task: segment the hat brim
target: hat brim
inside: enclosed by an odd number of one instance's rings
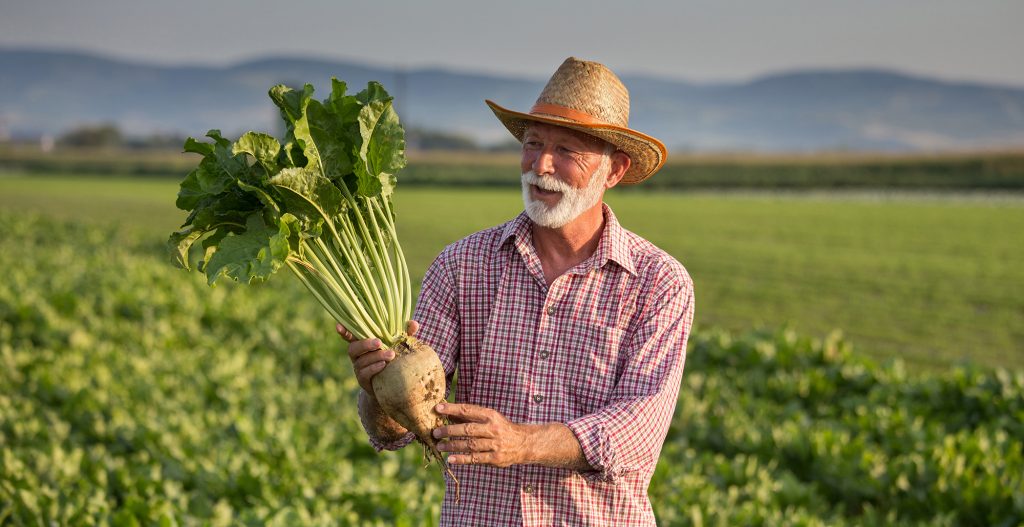
[[[631,129],[608,124],[585,124],[562,117],[542,114],[516,112],[502,107],[490,100],[484,100],[495,115],[518,141],[522,141],[526,126],[530,122],[541,122],[576,130],[609,142],[629,155],[631,159],[630,167],[624,175],[619,184],[637,184],[651,176],[664,165],[667,157],[667,149],[659,140],[637,131]]]

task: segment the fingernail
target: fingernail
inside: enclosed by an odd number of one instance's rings
[[[388,350],[384,355],[386,360],[391,360],[395,358],[395,352],[390,350]]]
[[[435,438],[441,438],[441,434],[440,430],[435,428],[432,432],[432,436]]]
[[[336,324],[336,326],[335,328],[337,333],[341,334],[342,332],[342,327],[340,324]]]
[[[372,344],[372,345],[377,348],[381,348],[382,346],[382,344],[380,340],[375,338]]]
[[[441,412],[442,412],[446,410],[446,405],[443,403],[439,403],[435,408],[436,411]]]

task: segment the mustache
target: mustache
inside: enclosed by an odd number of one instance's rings
[[[521,179],[523,184],[535,185],[544,190],[562,192],[570,192],[576,190],[566,183],[553,177],[546,177],[542,178],[537,176],[535,172],[531,170],[522,174]]]

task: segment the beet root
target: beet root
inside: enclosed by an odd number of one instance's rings
[[[373,377],[372,386],[378,403],[388,416],[413,433],[424,446],[427,459],[435,459],[456,484],[456,496],[458,496],[458,482],[436,445],[438,441],[432,436],[432,430],[445,424],[445,420],[433,409],[445,399],[446,383],[444,369],[435,351],[428,345],[408,335],[405,340],[391,348],[395,353],[395,358],[380,372]]]

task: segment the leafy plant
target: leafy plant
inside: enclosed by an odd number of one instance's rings
[[[247,283],[264,281],[282,266],[288,266],[325,309],[359,339],[377,338],[396,355],[372,380],[372,396],[383,411],[418,438],[428,458],[433,459],[454,478],[431,433],[444,422],[434,407],[445,398],[445,372],[434,350],[403,331],[412,311],[412,292],[407,264],[397,238],[391,198],[396,180],[395,172],[405,166],[404,132],[391,105],[391,98],[378,83],[371,82],[364,91],[349,97],[344,83],[332,78],[332,94],[322,102],[312,99],[313,87],[307,84],[301,93],[279,85],[269,91],[288,127],[284,145],[265,133],[248,132],[232,145],[215,130],[208,132],[213,144],[187,139],[184,149],[204,155],[202,161],[181,184],[176,206],[191,211],[182,229],[172,234],[168,242],[179,265],[189,268],[192,249],[200,239],[203,252],[199,263],[212,286],[222,274]]]
[[[184,150],[202,155],[201,163],[182,181],[176,205],[190,213],[181,229],[171,235],[168,244],[178,264],[187,269],[195,263],[206,275],[211,286],[223,275],[248,284],[265,281],[282,266],[287,266],[337,321],[361,338],[377,337],[390,347],[402,340],[406,321],[411,317],[412,293],[406,260],[397,239],[392,198],[397,171],[405,166],[404,133],[387,92],[375,81],[356,95],[347,95],[345,83],[333,78],[331,95],[322,101],[314,100],[311,84],[298,91],[279,85],[269,91],[288,128],[283,143],[266,133],[248,132],[232,144],[216,130],[207,132],[212,144],[188,138]]]

